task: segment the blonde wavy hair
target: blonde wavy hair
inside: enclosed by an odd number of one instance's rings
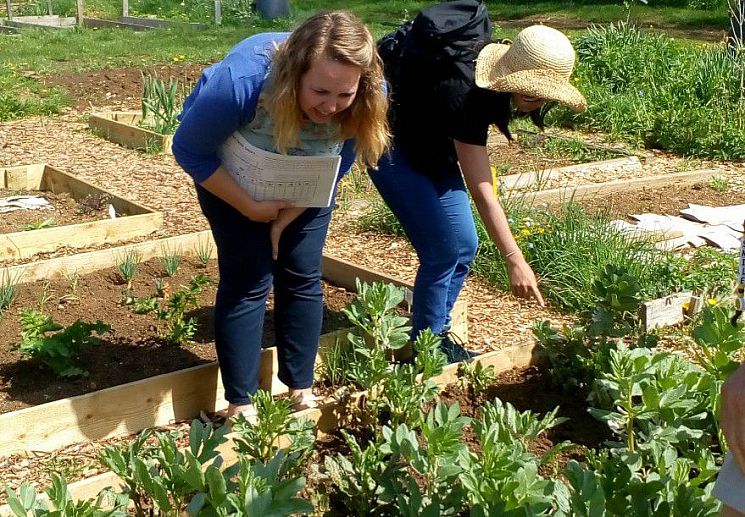
[[[277,50],[273,58],[266,99],[266,107],[274,121],[274,136],[276,147],[280,153],[286,153],[288,148],[298,144],[303,115],[297,100],[301,79],[319,57],[324,57],[361,68],[361,74],[356,97],[350,107],[339,113],[335,120],[339,125],[342,139],[356,138],[355,151],[365,164],[374,166],[387,147],[390,139],[390,133],[387,120],[387,101],[383,89],[383,68],[373,37],[365,25],[352,14],[344,11],[320,12],[301,24]]]

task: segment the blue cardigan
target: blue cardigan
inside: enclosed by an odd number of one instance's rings
[[[185,101],[183,110],[179,117],[180,124],[173,138],[172,150],[178,164],[199,183],[209,178],[222,163],[216,154],[219,148],[232,133],[253,119],[260,94],[265,81],[276,44],[287,38],[288,33],[262,33],[245,39],[232,49],[223,60],[206,69],[192,92]],[[340,169],[345,174],[355,161],[354,139],[345,141],[341,154],[342,158]]]

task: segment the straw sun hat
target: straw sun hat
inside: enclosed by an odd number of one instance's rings
[[[489,44],[480,51],[476,63],[475,81],[477,86],[496,91],[518,93],[524,95],[562,103],[576,111],[583,111],[587,109],[586,98],[568,81],[575,63],[575,52],[568,38],[561,32],[546,26],[535,25],[522,30],[511,45],[496,43]]]

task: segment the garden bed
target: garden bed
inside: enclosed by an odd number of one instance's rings
[[[106,139],[129,148],[147,151],[160,151],[166,154],[172,154],[172,135],[162,135],[138,125],[142,119],[142,112],[132,111],[92,113],[89,118],[89,127],[93,130],[100,133]]]
[[[3,214],[0,220],[5,221],[0,228],[13,231],[0,234],[0,262],[31,257],[39,253],[53,251],[62,247],[78,248],[119,242],[151,234],[163,225],[163,217],[161,213],[127,200],[48,165],[35,164],[12,167],[0,168],[0,196],[14,195],[50,195],[75,200],[76,206],[71,210],[63,210],[60,216],[65,224],[61,225],[56,219],[58,213],[49,211],[24,210]],[[12,226],[17,219],[31,218],[30,223],[35,223],[38,228],[28,232]],[[53,227],[51,221],[43,222],[47,215],[55,219]],[[82,220],[93,219],[80,223],[77,215],[86,215]],[[111,218],[109,212],[112,208],[117,218]],[[70,202],[62,205],[70,208]]]
[[[662,185],[643,189],[636,192],[632,195],[620,192],[583,199],[580,203],[589,213],[598,213],[615,217],[626,217],[632,214],[651,213],[677,215],[680,210],[688,208],[689,203],[715,207],[745,204],[745,192],[737,191],[728,191],[725,185],[719,188],[712,186],[712,182],[702,182],[689,185]]]
[[[116,267],[100,270],[90,274],[54,280],[41,280],[19,286],[16,300],[10,308],[4,311],[0,328],[0,412],[7,412],[133,381],[214,361],[213,308],[218,273],[215,259],[205,269],[194,258],[185,258],[174,277],[165,277],[162,260],[156,257],[141,264],[133,281],[131,296],[124,294],[125,286]],[[11,346],[20,341],[22,310],[35,308],[63,326],[68,326],[78,319],[93,322],[100,320],[111,326],[111,331],[102,336],[101,344],[83,349],[79,366],[90,373],[86,376],[74,379],[60,379],[38,362],[24,359]],[[206,275],[213,282],[198,296],[199,307],[188,311],[186,317],[196,317],[198,329],[193,342],[180,346],[168,342],[164,336],[168,333],[167,322],[159,319],[153,314],[135,314],[132,305],[122,305],[125,295],[141,299],[155,294],[154,282],[164,278],[171,295],[198,273]],[[345,320],[339,311],[354,297],[352,293],[323,282],[325,304],[323,333],[343,327]],[[267,347],[275,344],[271,296],[265,320],[263,342]]]

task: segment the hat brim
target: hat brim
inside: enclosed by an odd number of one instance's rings
[[[582,93],[569,83],[566,78],[548,70],[532,69],[509,72],[500,64],[500,60],[509,49],[509,45],[497,44],[491,44],[484,47],[477,58],[475,80],[477,86],[495,91],[515,93],[561,103],[576,111],[581,112],[587,110],[587,102]]]

